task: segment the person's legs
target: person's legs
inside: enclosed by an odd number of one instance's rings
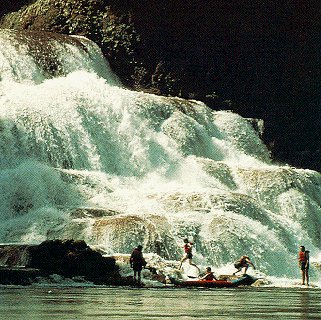
[[[134,270],[134,277],[133,278],[135,284],[136,281],[136,270]]]
[[[301,269],[302,281],[302,285],[306,284],[305,283],[305,278],[306,274],[305,263],[303,262],[301,262]]]
[[[233,273],[233,275],[234,275],[242,270],[242,267],[239,267],[236,272]]]
[[[189,260],[189,264],[197,268],[200,273],[200,270],[198,266],[192,262],[192,259],[187,259]]]
[[[239,262],[235,263],[234,262],[234,267],[238,270],[232,274],[234,275],[239,272],[241,271],[243,266],[242,267],[241,263],[237,263]]]
[[[186,261],[187,257],[185,256],[181,259],[179,269],[183,268],[182,267],[182,263],[185,261]]]
[[[136,272],[138,273],[138,284],[141,284],[141,271]]]
[[[305,271],[303,270],[301,270],[302,278],[302,285],[306,284],[305,283]]]
[[[307,285],[309,286],[309,273],[307,272],[309,272],[308,268],[304,270],[306,271],[305,272],[306,284]]]

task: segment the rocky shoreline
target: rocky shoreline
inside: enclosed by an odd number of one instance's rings
[[[0,284],[5,285],[30,285],[34,283],[57,283],[65,281],[72,281],[75,283],[91,283],[95,285],[115,285],[119,286],[134,285],[132,277],[122,277],[119,272],[119,268],[116,263],[116,259],[111,257],[103,257],[101,253],[89,247],[84,241],[64,240],[47,240],[38,245],[28,245],[12,244],[0,245]]]
[[[91,248],[82,240],[48,240],[37,245],[15,244],[4,244],[0,245],[0,285],[16,285],[20,286],[39,285],[87,286],[92,285],[117,286],[138,286],[134,281],[132,275],[121,275],[119,264],[124,266],[129,265],[129,255],[110,257],[105,257],[99,252]],[[144,279],[148,285],[152,282],[152,286],[160,287],[168,284],[166,277],[161,271],[151,266],[147,266],[144,271],[145,274]],[[254,285],[268,284],[268,280],[261,278]],[[169,265],[172,268],[174,277],[180,276],[177,272],[176,267],[172,261],[173,265]],[[316,269],[321,270],[321,262],[314,262],[313,264]],[[152,258],[149,265],[153,265]],[[139,286],[145,286],[144,283]]]

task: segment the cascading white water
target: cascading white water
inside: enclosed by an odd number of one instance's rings
[[[0,80],[5,81],[31,82],[39,84],[48,78],[59,76],[64,76],[74,71],[83,70],[97,74],[98,76],[106,78],[110,84],[120,85],[121,84],[117,77],[112,73],[108,64],[103,57],[98,46],[84,37],[78,36],[66,36],[52,33],[42,32],[33,32],[1,29],[0,34],[1,43],[0,50],[0,64],[1,76]]]
[[[34,35],[28,32],[25,42],[23,33],[1,30],[0,38],[0,243],[14,242],[37,243],[46,239],[65,238],[84,239],[88,244],[101,246],[108,254],[128,253],[140,242],[146,252],[155,252],[167,259],[180,259],[182,238],[188,237],[195,242],[195,261],[204,266],[208,264],[217,268],[229,265],[241,255],[247,253],[262,272],[275,276],[297,277],[298,273],[295,259],[298,245],[303,244],[310,249],[312,258],[320,255],[320,239],[321,211],[320,207],[321,175],[317,172],[270,164],[268,151],[249,122],[236,114],[224,111],[213,112],[201,102],[153,95],[121,88],[95,44],[81,37],[75,45],[67,39],[51,40],[50,48],[57,47],[50,59],[59,61],[59,75],[48,74],[48,66],[25,45]]]

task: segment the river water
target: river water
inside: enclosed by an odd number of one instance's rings
[[[261,288],[207,289],[150,288],[75,287],[36,287],[1,287],[0,292],[0,309],[1,319],[22,319],[26,320],[49,319],[64,319],[68,320],[85,319],[156,319],[261,319],[321,319],[321,294],[320,289],[310,288]]]

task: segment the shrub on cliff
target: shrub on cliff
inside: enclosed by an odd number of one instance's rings
[[[15,12],[10,13],[3,17],[0,23],[0,27],[5,28],[51,31],[66,34],[82,35],[87,37],[99,45],[112,67],[125,84],[129,85],[138,80],[133,80],[136,73],[141,82],[142,61],[137,56],[140,38],[130,20],[130,14],[117,12],[116,15],[109,5],[110,1],[94,0],[37,0]]]

